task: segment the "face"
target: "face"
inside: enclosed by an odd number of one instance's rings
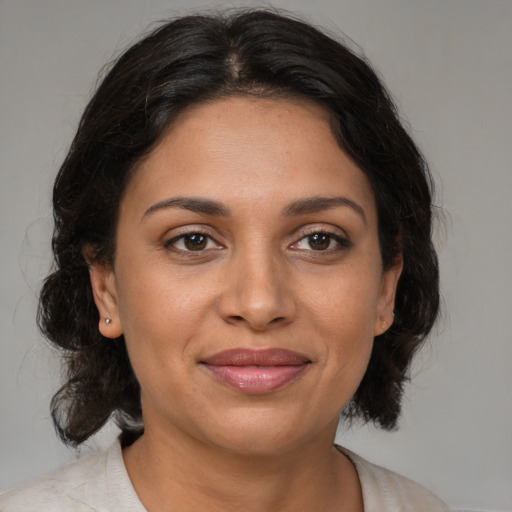
[[[374,338],[390,325],[399,266],[383,272],[379,249],[375,201],[366,175],[342,152],[330,130],[327,114],[317,105],[281,100],[230,98],[193,107],[182,114],[136,171],[121,200],[114,267],[91,266],[91,278],[100,316],[113,319],[109,324],[100,320],[100,329],[107,338],[124,334],[133,369],[140,383],[145,429],[241,452],[275,453],[317,438],[334,436],[338,415],[355,392],[366,370]]]

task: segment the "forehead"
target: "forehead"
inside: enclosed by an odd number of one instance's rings
[[[170,196],[203,196],[227,202],[270,204],[270,199],[285,202],[299,197],[349,195],[373,209],[373,193],[365,175],[339,146],[330,126],[329,115],[322,107],[308,101],[301,101],[232,97],[193,106],[178,116],[156,146],[139,166],[127,188],[126,196],[137,194],[142,202],[158,201]]]

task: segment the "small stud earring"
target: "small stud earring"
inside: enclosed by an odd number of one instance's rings
[[[109,318],[105,318],[105,322],[107,325],[111,324],[112,320]]]

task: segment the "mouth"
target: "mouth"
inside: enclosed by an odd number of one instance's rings
[[[278,390],[299,377],[311,363],[307,356],[283,349],[272,348],[256,350],[252,349],[233,349],[217,353],[199,362],[217,380],[231,388],[247,394],[265,394]]]

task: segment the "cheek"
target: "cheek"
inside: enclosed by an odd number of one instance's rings
[[[120,315],[126,342],[134,367],[149,366],[166,370],[175,363],[184,359],[189,351],[194,349],[194,340],[204,323],[204,319],[214,306],[211,281],[203,278],[194,279],[182,272],[177,272],[167,266],[155,264],[134,268],[133,264],[124,266],[119,263],[119,275],[118,298]]]
[[[364,372],[371,353],[374,336],[374,324],[377,313],[378,293],[378,280],[371,277],[377,273],[370,267],[362,270],[354,268],[345,270],[336,274],[331,275],[324,283],[320,283],[314,288],[314,292],[307,295],[308,304],[303,307],[311,315],[313,327],[315,334],[324,346],[325,364],[329,366],[333,372],[349,373],[353,371],[357,373]]]
[[[306,308],[312,311],[314,316],[320,320],[320,325],[344,332],[351,329],[358,331],[363,335],[367,331],[373,338],[373,324],[378,312],[378,304],[380,285],[380,273],[370,266],[363,266],[359,268],[354,265],[331,273],[313,283],[303,283],[304,290],[301,294],[303,299],[307,304]]]

